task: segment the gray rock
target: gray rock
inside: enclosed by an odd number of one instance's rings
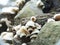
[[[56,22],[54,22],[46,23],[42,28],[39,34],[38,35],[37,39],[35,39],[37,40],[31,43],[28,44],[33,45],[59,45],[60,44],[59,39],[60,41],[60,21]]]
[[[39,15],[44,15],[42,11],[42,9],[38,8],[36,5],[36,0],[35,2],[31,1],[27,2],[26,4],[22,9],[22,11],[21,9],[15,17],[15,23],[18,24],[20,23],[22,18],[23,18],[34,16]]]
[[[34,16],[37,15],[43,15],[43,13],[41,9],[37,8],[36,4],[31,1],[30,1],[28,2],[27,2],[25,6],[23,8],[15,17],[15,19],[19,18],[30,17],[34,15]]]

